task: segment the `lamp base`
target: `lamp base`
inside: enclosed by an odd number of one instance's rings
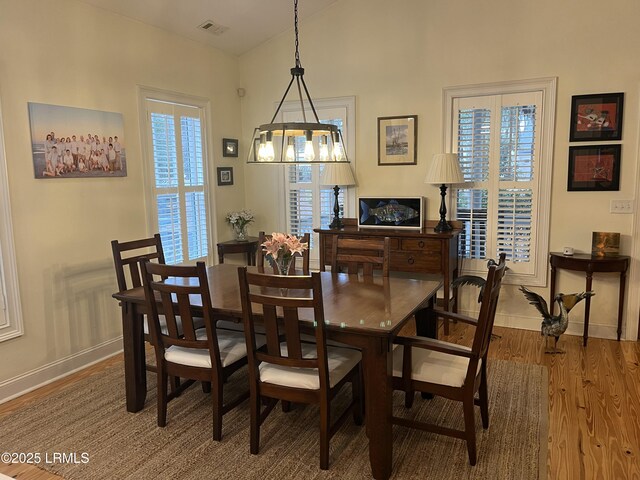
[[[444,183],[440,187],[441,200],[441,204],[439,212],[440,214],[440,221],[433,230],[438,233],[448,232],[454,229],[446,219],[446,204],[445,200],[447,187]]]
[[[452,230],[453,230],[453,226],[448,222],[445,219],[444,221],[441,219],[434,229],[435,232],[440,233],[448,232]]]
[[[334,208],[334,216],[333,220],[329,226],[330,229],[341,229],[345,226],[339,216],[339,191],[340,189],[338,185],[335,185],[333,189],[335,197]]]

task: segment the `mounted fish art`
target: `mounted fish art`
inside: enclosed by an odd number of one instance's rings
[[[379,198],[369,198],[361,197],[359,200],[359,226],[364,227],[416,228],[421,228],[422,224],[422,197],[398,197],[385,199]]]
[[[571,309],[584,299],[595,295],[595,292],[591,291],[571,294],[565,294],[559,293],[554,298],[560,309],[560,314],[553,316],[550,313],[546,301],[539,295],[529,290],[525,287],[521,285],[520,289],[528,300],[530,304],[534,305],[543,317],[543,321],[541,325],[541,335],[545,335],[545,353],[555,354],[565,352],[557,349],[557,343],[561,334],[565,332],[568,326],[568,316]],[[548,350],[548,336],[556,337],[553,350]]]

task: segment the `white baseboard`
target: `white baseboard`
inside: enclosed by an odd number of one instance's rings
[[[22,395],[105,359],[122,351],[122,336],[118,337],[72,355],[63,358],[15,377],[9,379],[0,383],[0,404]]]
[[[498,314],[497,312],[494,325],[504,327],[536,331],[540,332],[542,319],[538,317]],[[617,339],[617,326],[613,325],[594,324],[591,320],[589,326],[589,338]],[[566,334],[571,335],[582,336],[584,325],[582,317],[578,320],[571,318],[569,324]],[[477,319],[478,312],[465,311],[464,314]]]

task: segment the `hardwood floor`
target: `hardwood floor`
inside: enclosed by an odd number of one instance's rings
[[[543,340],[538,332],[495,327],[494,333],[502,337],[492,340],[489,357],[520,362],[546,365],[549,370],[549,397],[548,480],[583,479],[640,479],[640,342],[620,342],[590,338],[587,347],[582,347],[582,337],[562,335],[559,345],[567,353],[558,355],[544,355]],[[72,386],[79,379],[96,374],[108,366],[122,362],[122,356],[116,356],[66,378],[0,406],[0,416],[8,415],[42,397]],[[61,478],[30,466],[0,464],[0,473],[22,480],[52,480]],[[440,335],[442,339],[469,345],[472,331],[461,324],[454,324],[448,336]]]

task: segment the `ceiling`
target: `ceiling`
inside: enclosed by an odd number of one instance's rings
[[[293,0],[79,0],[85,3],[168,30],[235,55],[241,55],[271,38],[293,27]],[[303,0],[298,5],[300,21],[338,1],[336,0]],[[211,20],[216,25],[228,28],[219,35],[214,34],[215,26],[205,32],[197,27]]]

